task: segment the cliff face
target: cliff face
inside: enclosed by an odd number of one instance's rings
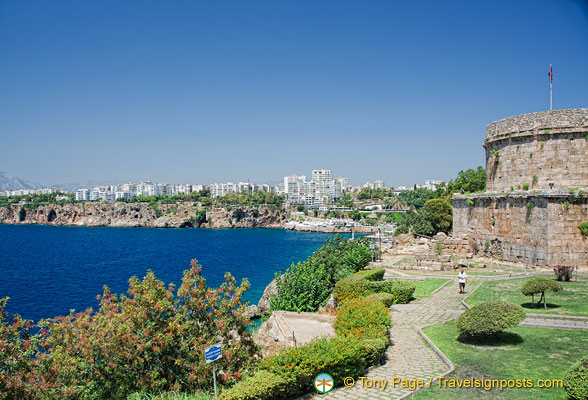
[[[267,227],[283,227],[286,220],[286,216],[284,212],[278,210],[273,211],[266,207],[242,207],[229,210],[223,208],[216,208],[208,211],[206,216],[207,222],[203,224],[203,227],[214,228],[228,228]]]
[[[39,224],[81,226],[142,227],[187,227],[222,228],[281,227],[285,220],[285,214],[281,211],[272,211],[265,207],[242,207],[229,210],[222,208],[216,208],[206,212],[205,220],[196,218],[200,208],[189,203],[175,204],[163,204],[158,206],[158,211],[162,214],[158,217],[155,210],[148,204],[142,203],[123,203],[119,202],[105,203],[88,202],[71,204],[39,206],[35,209],[27,209],[24,215],[20,212],[21,206],[4,207],[0,208],[0,223],[7,224]]]

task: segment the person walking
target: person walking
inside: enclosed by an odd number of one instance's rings
[[[464,271],[464,269],[461,269],[458,275],[459,288],[459,292],[460,294],[464,294],[465,292],[465,286],[467,282],[467,275]]]

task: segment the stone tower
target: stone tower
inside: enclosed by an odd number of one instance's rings
[[[533,265],[585,265],[588,261],[588,238],[581,233],[578,225],[588,221],[588,109],[569,109],[527,114],[508,118],[494,122],[487,126],[484,145],[486,153],[486,193],[467,195],[456,195],[452,198],[454,209],[453,234],[457,237],[468,236],[471,249],[475,254],[499,257],[509,261],[520,261]]]

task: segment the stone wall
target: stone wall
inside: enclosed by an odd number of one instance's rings
[[[586,265],[588,258],[588,239],[582,235],[578,225],[582,222],[588,221],[588,198],[577,194],[573,195],[565,191],[538,191],[534,193],[519,192],[500,194],[485,193],[468,196],[453,196],[454,212],[454,237],[468,238],[471,251],[479,255],[496,257],[515,262],[519,261],[533,265]]]
[[[487,126],[484,145],[486,152],[487,192],[470,196],[455,195],[453,199],[454,214],[453,225],[454,236],[468,240],[470,250],[476,254],[501,258],[508,261],[519,261],[533,265],[586,265],[588,258],[588,239],[582,236],[578,224],[588,221],[588,159],[588,109],[575,109],[539,112],[512,117],[497,121]]]
[[[550,111],[521,115],[497,121],[487,126],[484,146],[486,151],[487,191],[503,192],[523,188],[527,183],[530,189],[550,189],[549,183],[554,183],[553,190],[588,187],[588,109]]]

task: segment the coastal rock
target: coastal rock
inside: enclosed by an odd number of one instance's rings
[[[252,207],[233,207],[229,210],[222,208],[214,208],[206,213],[206,218],[198,217],[202,212],[202,208],[192,203],[159,204],[156,208],[147,203],[101,202],[86,202],[82,203],[49,204],[32,207],[23,204],[13,205],[9,207],[0,207],[0,223],[7,224],[40,224],[82,226],[139,227],[181,228],[188,227],[224,228],[281,227],[285,220],[285,213],[280,210],[271,210],[266,206]],[[24,215],[19,211],[24,207]]]
[[[270,310],[270,300],[271,296],[277,294],[277,284],[274,278],[266,287],[264,291],[262,296],[259,301],[257,306],[259,314],[267,314]]]
[[[253,318],[258,317],[259,315],[258,307],[255,305],[252,305],[248,306],[245,312],[245,316],[250,319]]]

